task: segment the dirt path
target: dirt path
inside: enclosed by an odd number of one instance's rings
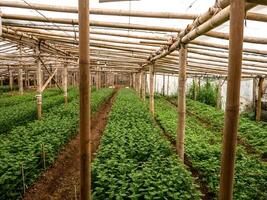
[[[61,152],[54,164],[37,180],[35,184],[28,189],[25,195],[24,200],[74,200],[79,199],[79,178],[80,174],[79,143],[80,138],[78,134],[78,136],[70,141]],[[116,90],[110,99],[101,107],[100,111],[95,114],[92,118],[91,123],[91,127],[93,138],[94,143],[93,148],[93,153],[95,153],[99,145],[101,137],[107,123],[108,115],[111,109],[114,100],[116,95]]]

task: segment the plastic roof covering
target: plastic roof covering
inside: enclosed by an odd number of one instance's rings
[[[173,12],[178,13],[201,14],[208,10],[208,8],[214,5],[215,1],[213,0],[181,0],[177,1],[171,0],[144,0],[128,2],[100,3],[96,0],[90,0],[90,7],[93,8],[121,9],[126,10],[151,11],[160,12]],[[170,19],[141,18],[135,17],[111,16],[95,15],[90,15],[91,20],[138,24],[162,26],[175,27],[183,29],[192,22],[192,20]],[[66,18],[78,18],[77,14],[67,13],[60,13],[44,11],[39,11],[39,13],[35,10],[28,9],[10,8],[3,7],[1,9],[3,13],[18,14],[41,16],[40,13],[47,17]],[[249,36],[266,37],[267,28],[266,24],[267,23],[247,20],[245,26],[244,36]],[[77,6],[78,0],[59,0],[55,1],[39,0],[26,0],[27,3],[37,3],[55,5]],[[217,39],[205,36],[200,36],[199,39],[220,44],[228,45],[228,40]],[[244,43],[244,47],[262,50],[267,50],[267,45]],[[260,13],[267,14],[267,6],[258,6],[250,10],[251,12]],[[217,28],[212,30],[228,33],[229,27],[229,22],[227,22]],[[128,30],[120,30],[123,32],[130,32],[141,33],[148,32],[150,31]],[[48,23],[36,22],[29,22],[32,24],[41,24],[45,25]],[[124,38],[124,40],[133,41],[140,41],[136,39],[130,39]],[[14,48],[5,53],[14,53],[15,49]],[[0,40],[0,53],[2,44],[7,43]],[[98,36],[105,38],[115,38],[111,36]],[[22,0],[15,0],[17,1],[26,2]],[[108,30],[113,28],[104,28]],[[13,22],[17,20],[9,20]],[[16,22],[22,23],[22,21],[18,21]],[[66,31],[65,34],[69,34]],[[161,33],[165,35],[167,33]]]

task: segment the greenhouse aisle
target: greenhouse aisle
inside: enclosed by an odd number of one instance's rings
[[[78,136],[71,140],[61,152],[54,164],[51,168],[46,171],[32,187],[30,187],[25,195],[24,200],[31,200],[40,199],[38,200],[51,199],[57,200],[66,199],[79,199],[79,177],[80,169],[79,162],[80,164],[79,149],[80,135],[76,135]],[[96,114],[94,114],[91,121],[92,126],[92,132],[94,144],[93,153],[95,153],[98,147],[101,136],[104,130],[107,123],[109,113],[111,109],[112,105],[117,93],[117,90],[115,90],[112,95],[106,103],[104,103]]]

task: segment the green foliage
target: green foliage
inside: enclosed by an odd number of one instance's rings
[[[60,105],[44,114],[42,120],[37,120],[33,122],[29,123],[25,126],[19,126],[15,128],[6,136],[0,134],[0,199],[17,199],[23,190],[22,183],[21,164],[24,167],[25,179],[27,186],[31,185],[38,177],[43,170],[41,153],[42,151],[42,145],[44,145],[44,149],[46,156],[47,167],[54,161],[63,145],[71,138],[76,135],[78,130],[79,110],[77,95],[74,100],[65,105],[64,104]],[[96,111],[95,106],[99,107],[99,104],[102,104],[106,98],[112,94],[112,89],[103,89],[92,94],[92,109]]]
[[[7,96],[0,98],[0,108],[4,107],[13,106],[26,102],[33,101],[35,101],[35,97],[36,93],[35,91],[30,91],[32,92],[27,92],[22,95]],[[61,92],[57,89],[53,89],[55,88],[51,89],[48,89],[44,91],[43,96],[45,98],[52,96],[59,95],[60,93]]]
[[[26,124],[26,123],[34,120],[37,119],[37,108],[36,101],[33,97],[32,100],[23,102],[13,106],[9,106],[7,107],[1,108],[0,123],[1,131],[0,129],[0,134],[5,134],[9,132],[13,127]],[[62,95],[50,95],[54,93],[49,92],[44,94],[42,105],[42,110],[44,113],[55,106],[57,106],[63,103],[64,103],[64,99]],[[76,97],[78,94],[76,89],[71,89],[69,93],[68,99],[70,100]],[[13,96],[8,99],[13,99]],[[16,98],[14,102],[17,102]]]
[[[257,123],[248,119],[245,117],[240,117],[239,127],[238,131],[240,137],[263,157],[267,157],[267,130],[263,123]],[[206,122],[210,125],[212,129],[216,130],[221,131],[223,130],[224,122],[224,112],[220,110],[218,110],[210,106],[195,101],[189,100],[187,100],[187,110],[191,113],[197,116]]]
[[[211,192],[216,196],[218,193],[219,183],[221,151],[222,135],[220,130],[210,130],[200,121],[198,117],[202,120],[205,119],[205,115],[211,114],[211,110],[216,110],[212,107],[195,101],[189,100],[187,102],[187,109],[201,115],[187,114],[186,119],[185,142],[185,153],[192,163],[193,167],[197,169],[203,177],[203,179],[207,184]],[[257,199],[262,200],[267,198],[267,194],[266,190],[267,186],[267,165],[254,156],[248,155],[242,146],[238,145],[237,152],[234,194],[234,199],[246,200]],[[157,99],[155,102],[156,119],[160,122],[162,127],[171,134],[174,140],[176,139],[177,119],[178,117],[176,108],[163,99]],[[200,105],[198,108],[189,106],[194,103]],[[214,115],[213,119],[220,115],[216,113],[218,115]],[[207,111],[206,108],[210,108]],[[202,112],[199,112],[200,108]]]
[[[113,106],[110,114],[108,123],[102,138],[100,148],[93,164],[93,197],[95,200],[100,199],[166,199],[200,199],[200,194],[189,172],[183,166],[170,148],[170,144],[162,137],[162,133],[155,125],[147,106],[137,97],[136,93],[128,89],[122,89],[119,93]]]
[[[11,87],[10,89],[9,85],[2,85],[4,86],[0,86],[0,95],[4,94],[2,93],[10,92],[11,91]],[[13,85],[13,91],[18,90],[18,86],[17,85]]]
[[[193,99],[196,97],[196,100],[203,103],[208,104],[206,105],[216,106],[217,99],[218,87],[212,85],[210,80],[208,78],[204,85],[200,86],[200,89],[198,85],[193,79],[193,82],[189,89],[188,98]]]

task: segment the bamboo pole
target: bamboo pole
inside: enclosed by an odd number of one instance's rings
[[[149,25],[151,26],[141,24],[137,24],[119,23],[100,21],[94,21],[90,20],[90,26],[101,27],[121,28],[126,29],[148,30],[151,31],[171,32],[179,32],[182,30],[180,29],[175,27],[155,26]],[[54,23],[67,24],[74,25],[78,25],[78,20],[76,19],[62,18],[49,18],[47,17],[45,18],[37,16],[21,15],[15,14],[11,14],[3,13],[2,16],[3,19],[8,19],[19,20],[30,21],[41,22]]]
[[[10,69],[9,74],[9,86],[11,91],[13,91],[13,83],[14,85],[13,81],[14,83],[13,77],[13,73]]]
[[[54,77],[56,72],[57,72],[57,67],[54,72],[50,75],[49,76],[49,77],[45,83],[45,84],[42,85],[41,93],[42,92],[43,92],[49,83],[51,83],[52,78]]]
[[[68,74],[67,63],[64,63],[63,74],[63,85],[64,99],[65,105],[68,101],[68,90],[67,92],[68,88]]]
[[[18,74],[18,78],[19,92],[20,95],[23,95],[23,69],[21,68],[19,68]]]
[[[262,108],[261,103],[262,96],[263,90],[263,86],[264,78],[262,77],[259,78],[258,89],[258,94],[256,114],[256,120],[258,123],[261,119]]]
[[[146,96],[146,73],[147,72],[143,71],[142,80],[142,97],[145,102]]]
[[[221,171],[220,182],[219,199],[222,200],[231,200],[233,197],[234,173],[235,163],[236,146],[237,140],[237,132],[239,120],[240,89],[241,77],[242,56],[243,40],[244,21],[245,13],[245,1],[241,0],[231,0],[230,7],[230,29],[229,52],[229,64],[227,84],[227,93],[225,115],[224,125],[222,153],[221,162]]]
[[[186,80],[186,76],[187,56],[187,47],[184,45],[182,45],[179,51],[179,77],[178,96],[178,119],[177,136],[176,147],[178,156],[179,156],[182,162],[184,162],[184,143],[185,125],[185,112],[186,106],[185,102],[186,98],[185,94]]]
[[[148,11],[150,12],[139,11],[129,10],[131,11],[125,10],[110,9],[96,8],[91,8],[90,10],[90,14],[99,15],[108,15],[123,16],[136,17],[155,18],[176,19],[182,19],[193,20],[199,16],[195,14],[180,13],[164,12],[154,12]],[[78,11],[77,7],[68,7],[64,6],[50,5],[34,3],[30,3],[30,6],[26,4],[23,2],[15,2],[4,0],[0,1],[0,6],[5,7],[23,8],[28,9],[33,9],[46,11],[50,11],[68,13],[78,13]],[[252,20],[261,21],[262,17],[260,18],[254,15],[250,15],[251,13],[248,13],[247,18],[248,19]],[[223,8],[226,4],[225,2],[223,6],[222,3],[217,7],[219,8]],[[262,1],[256,0],[253,1],[260,4]],[[263,17],[264,21],[265,17]]]
[[[136,73],[133,73],[133,89],[136,90]]]
[[[20,95],[23,95],[23,76],[22,72],[23,74],[22,67],[23,66],[20,66],[18,75],[18,79],[19,91]],[[20,50],[20,56],[22,53],[22,47],[20,44],[19,52]],[[22,64],[22,62],[19,63]]]
[[[153,116],[154,114],[154,66],[155,64],[154,63],[149,66],[149,70],[150,86],[150,100],[149,98],[150,102],[150,110]]]
[[[143,73],[142,70],[139,74],[138,78],[139,80],[139,90],[138,88],[139,97],[142,98],[142,86],[143,88],[142,83],[142,79]]]
[[[36,60],[37,68],[36,72],[37,84],[37,96],[36,94],[37,102],[37,118],[40,119],[41,119],[42,115],[42,79],[41,81],[42,77],[41,70],[41,65],[39,57],[40,53],[40,47],[41,46],[37,45],[35,51],[36,51],[36,55],[37,59]]]
[[[257,88],[256,78],[253,78],[253,85],[252,94],[252,98],[253,104],[252,102],[253,111],[255,114],[256,117],[256,86]]]
[[[91,134],[90,97],[91,97],[90,90],[90,56],[89,43],[90,45],[89,36],[89,26],[90,28],[89,19],[89,0],[79,0],[79,46],[79,55],[80,77],[80,88],[79,86],[80,94],[80,160],[81,158],[80,165],[80,190],[81,200],[91,200]]]
[[[162,88],[163,86],[162,91],[163,89],[162,93],[164,97],[165,95],[165,74],[161,75],[163,76],[163,85]]]

